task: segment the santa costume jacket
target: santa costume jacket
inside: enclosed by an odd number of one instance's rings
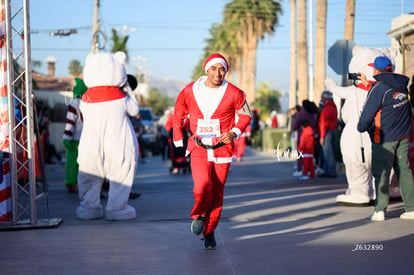
[[[203,104],[200,100],[198,87],[201,81],[205,81],[206,77],[201,77],[200,79],[187,85],[181,92],[178,97],[175,105],[173,127],[174,138],[173,139],[177,147],[183,139],[183,134],[182,129],[184,120],[190,113],[190,129],[192,133],[197,133],[197,124],[199,119],[219,119],[221,133],[225,133],[230,131],[234,131],[238,138],[245,130],[250,123],[251,117],[245,114],[239,114],[239,120],[235,125],[235,118],[236,110],[243,108],[245,102],[246,96],[244,92],[229,82],[224,81],[222,85],[225,91],[221,99],[216,101],[216,106],[210,106],[210,114],[206,114],[201,111],[200,105]],[[231,162],[234,155],[234,142],[233,142],[214,150],[208,150],[208,160],[218,163],[227,163]],[[197,145],[193,136],[189,138],[187,150],[189,154]],[[219,142],[218,138],[207,139],[203,138],[203,143],[211,145],[215,145]]]

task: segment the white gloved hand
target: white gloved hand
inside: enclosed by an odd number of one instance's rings
[[[327,77],[326,78],[324,82],[325,87],[330,91],[332,92],[332,91],[337,85],[335,81],[336,80],[331,79],[333,78]]]

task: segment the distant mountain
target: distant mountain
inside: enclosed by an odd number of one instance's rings
[[[189,83],[182,81],[176,80],[169,78],[150,78],[149,80],[149,84],[150,88],[155,88],[159,89],[162,95],[170,97],[174,99],[178,96],[179,92]]]

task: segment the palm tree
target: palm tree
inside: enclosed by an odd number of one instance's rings
[[[32,68],[41,68],[42,64],[42,61],[36,60],[32,60]]]
[[[304,99],[309,99],[308,70],[308,55],[307,46],[308,48],[307,41],[307,27],[306,4],[306,0],[298,0],[298,99],[300,104]]]
[[[324,88],[324,81],[326,73],[326,31],[327,9],[327,0],[316,0],[316,33],[315,68],[314,95],[314,99],[319,99]]]
[[[297,49],[296,33],[297,29],[296,24],[296,0],[291,0],[290,3],[290,42],[291,46],[290,53],[290,75],[289,98],[289,107],[293,107],[298,104],[297,99]]]
[[[127,56],[128,58],[128,52],[126,46],[129,36],[127,35],[125,35],[121,37],[119,36],[117,31],[116,29],[112,29],[112,37],[111,37],[113,44],[111,52],[114,53],[120,51],[124,52]]]
[[[216,24],[211,31],[212,37],[208,44],[207,48],[209,49],[210,54],[214,52],[219,52],[223,54],[226,58],[229,63],[229,71],[226,75],[227,81],[233,82],[233,72],[238,71],[238,61],[240,57],[238,47],[238,40],[234,39],[237,30],[231,26],[223,24]]]
[[[224,15],[224,23],[228,26],[234,26],[237,31],[235,37],[240,47],[241,61],[240,65],[243,69],[242,82],[238,85],[247,93],[247,100],[250,104],[254,103],[255,97],[256,65],[256,54],[258,42],[259,40],[264,38],[265,34],[272,35],[275,31],[274,27],[278,22],[278,15],[281,14],[281,3],[270,0],[263,0],[259,1],[255,0],[235,0],[225,6]]]
[[[204,74],[203,68],[203,64],[210,54],[218,52],[224,55],[229,63],[229,71],[226,76],[228,81],[233,82],[233,72],[237,70],[237,62],[238,58],[237,53],[238,48],[237,45],[237,40],[233,39],[234,35],[234,30],[226,26],[222,23],[218,24],[214,24],[210,32],[211,37],[206,40],[207,45],[204,49],[204,53],[202,57],[193,71],[192,79],[195,80]]]
[[[355,9],[355,0],[347,0],[346,3],[346,9],[345,28],[344,39],[347,40],[353,40],[354,38],[354,29]]]
[[[346,13],[345,20],[344,39],[346,40],[353,41],[354,39],[354,35],[355,15],[355,0],[347,0],[346,3]],[[345,72],[344,72],[342,76],[342,85],[346,85],[347,83],[347,78]],[[343,99],[341,102],[341,107],[343,104]]]
[[[71,60],[71,61],[68,67],[69,74],[75,77],[79,76],[82,72],[82,67],[80,62],[81,61],[73,59],[75,60]]]

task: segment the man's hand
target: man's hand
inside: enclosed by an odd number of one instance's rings
[[[320,145],[323,146],[324,144],[324,138],[320,138]]]
[[[228,133],[223,133],[220,137],[221,142],[226,143],[224,144],[228,144],[237,136],[236,133],[232,132],[226,132]]]
[[[366,87],[370,86],[369,85],[369,81],[367,79],[365,74],[361,73],[360,74],[359,79],[360,79],[362,84]]]

